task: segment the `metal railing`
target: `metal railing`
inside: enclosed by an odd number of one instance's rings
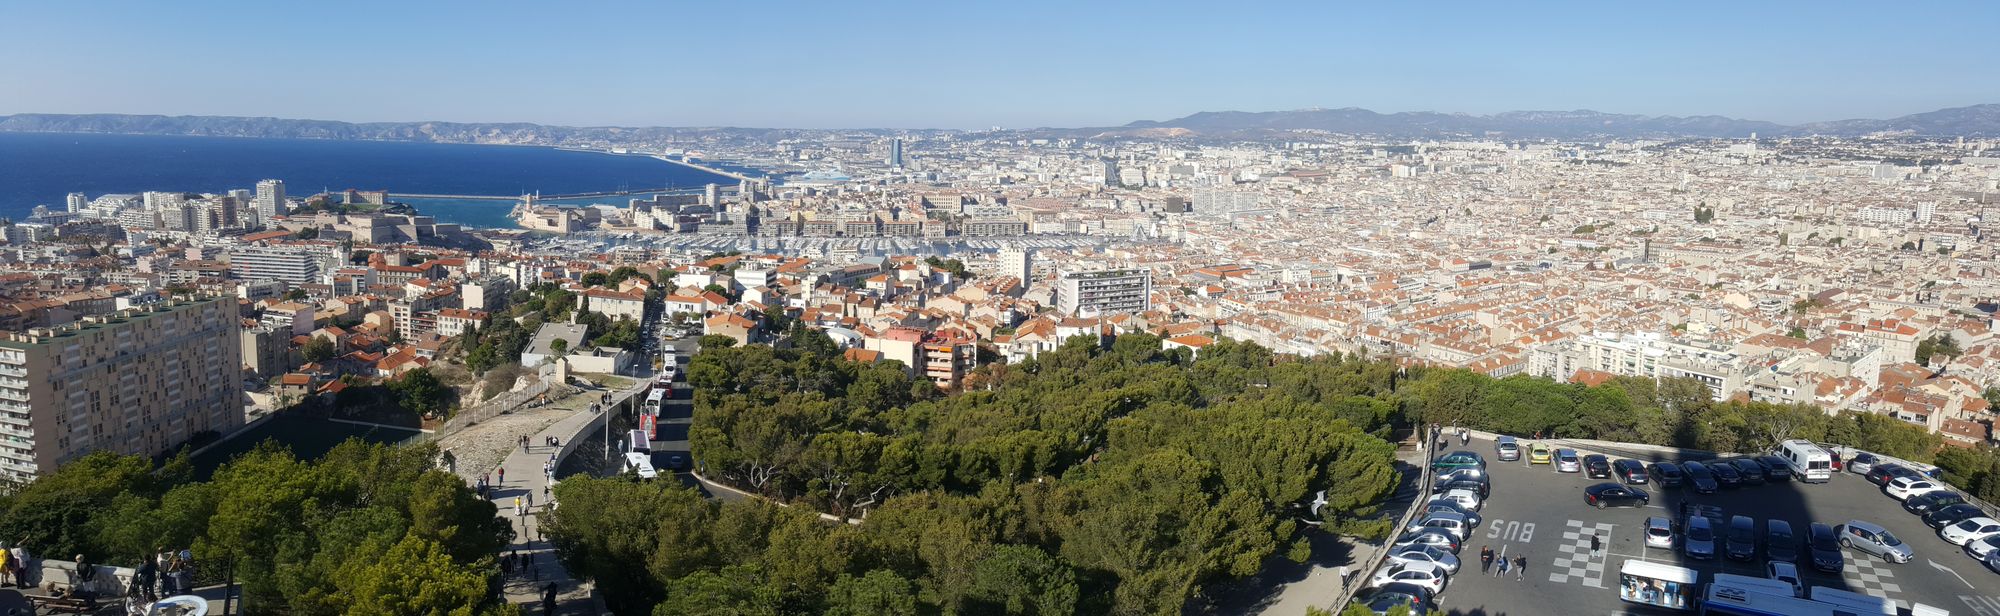
[[[549,382],[539,379],[527,387],[520,390],[507,392],[470,409],[463,409],[441,424],[430,433],[424,436],[424,440],[438,440],[469,427],[509,412],[550,391]]]
[[[1424,505],[1430,498],[1431,486],[1434,478],[1430,468],[1431,464],[1443,448],[1436,447],[1436,438],[1430,436],[1425,426],[1417,426],[1416,431],[1419,442],[1418,447],[1424,454],[1415,472],[1419,474],[1414,498],[1409,506],[1396,520],[1381,545],[1361,566],[1349,571],[1353,581],[1341,579],[1341,590],[1338,601],[1329,607],[1333,612],[1338,613],[1352,603],[1360,590],[1366,586],[1365,579],[1381,566],[1390,553],[1390,548],[1417,513],[1424,510]]]

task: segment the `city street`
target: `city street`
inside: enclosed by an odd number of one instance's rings
[[[1801,567],[1807,583],[1885,597],[1906,607],[1916,601],[1959,614],[2000,615],[2000,577],[1940,538],[1919,519],[1857,474],[1839,473],[1827,484],[1784,482],[1726,490],[1707,496],[1649,485],[1637,486],[1653,495],[1649,507],[1594,509],[1583,502],[1582,488],[1609,480],[1555,472],[1552,466],[1496,461],[1491,441],[1475,438],[1469,446],[1446,448],[1447,452],[1465,448],[1487,456],[1493,494],[1480,512],[1485,521],[1467,540],[1459,556],[1467,563],[1438,598],[1447,614],[1473,616],[1564,614],[1643,614],[1676,613],[1622,602],[1617,598],[1618,570],[1626,560],[1638,559],[1700,570],[1703,584],[1717,571],[1763,578],[1762,548],[1754,561],[1687,561],[1677,551],[1646,547],[1642,539],[1643,522],[1650,516],[1674,517],[1683,498],[1721,508],[1724,516],[1745,515],[1759,520],[1785,519],[1802,535],[1810,522],[1838,525],[1852,519],[1874,522],[1892,531],[1915,549],[1915,558],[1907,564],[1891,564],[1847,549],[1844,574],[1835,577]],[[1487,545],[1506,559],[1526,555],[1529,563],[1524,575],[1480,576],[1478,554]],[[1589,554],[1589,534],[1600,531],[1609,539],[1600,555]]]

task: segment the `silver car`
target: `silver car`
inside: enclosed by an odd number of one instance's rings
[[[1715,533],[1709,518],[1703,517],[1694,517],[1687,520],[1682,548],[1687,557],[1694,559],[1711,560],[1715,558],[1716,552]]]
[[[1515,461],[1520,459],[1522,449],[1515,437],[1509,436],[1499,436],[1495,443],[1496,455],[1496,459],[1502,461]]]
[[[1645,543],[1648,547],[1668,549],[1672,549],[1676,542],[1676,536],[1671,522],[1665,517],[1654,516],[1647,518],[1644,529],[1645,537]]]
[[[1569,473],[1576,473],[1581,471],[1581,459],[1575,450],[1564,448],[1556,451],[1554,457],[1555,471]]]
[[[1914,551],[1910,546],[1879,525],[1859,520],[1851,520],[1836,529],[1842,546],[1873,555],[1894,563],[1908,563],[1914,556]]]

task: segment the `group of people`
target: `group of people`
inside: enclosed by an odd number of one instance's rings
[[[1496,552],[1489,546],[1482,546],[1480,553],[1481,569],[1482,575],[1492,572],[1496,577],[1502,576],[1510,570],[1516,573],[1516,578],[1518,582],[1524,578],[1528,563],[1527,559],[1524,555],[1511,558],[1497,557],[1497,572],[1494,571],[1496,562]]]
[[[1432,439],[1435,443],[1437,449],[1442,449],[1449,446],[1449,437],[1455,437],[1460,441],[1461,446],[1469,445],[1470,433],[1468,429],[1460,427],[1446,427],[1434,423],[1429,426]]]
[[[148,602],[157,598],[190,593],[194,590],[192,582],[195,566],[190,550],[172,550],[161,547],[156,549],[156,554],[143,560],[134,577],[133,592],[143,593]]]
[[[30,554],[26,548],[25,539],[9,545],[0,544],[0,586],[11,585],[22,588],[31,587],[31,575],[28,568]]]

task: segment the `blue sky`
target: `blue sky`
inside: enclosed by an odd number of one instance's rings
[[[2000,23],[2000,2],[1865,3],[1855,2],[1363,2],[699,2],[40,2],[0,0],[0,112],[245,115],[366,121],[515,121],[577,125],[864,127],[1104,126],[1211,110],[1262,110],[1358,106],[1385,112],[1420,110],[1479,113],[1557,109],[1676,115],[1713,114],[1786,123],[1895,115],[2000,101],[1992,28]]]

